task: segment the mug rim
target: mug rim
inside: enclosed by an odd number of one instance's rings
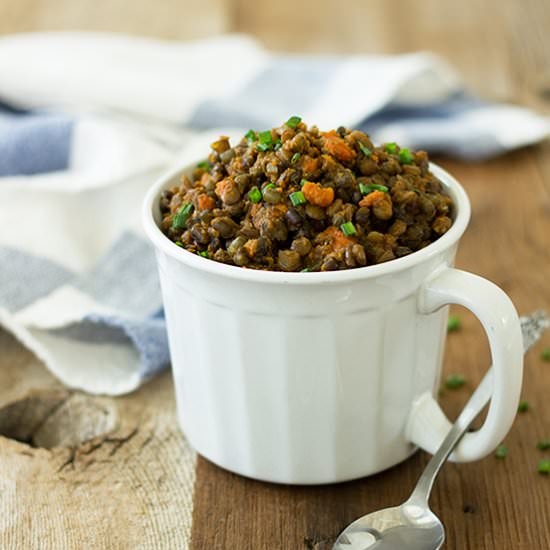
[[[429,162],[430,170],[441,181],[453,200],[456,213],[454,221],[450,229],[438,239],[422,249],[384,263],[349,269],[321,272],[290,272],[250,269],[226,264],[199,256],[177,245],[163,234],[154,217],[154,209],[159,207],[160,193],[175,178],[195,168],[195,163],[186,162],[166,172],[157,178],[145,196],[142,209],[142,224],[148,237],[156,248],[177,261],[197,270],[224,277],[259,283],[302,285],[317,284],[330,284],[375,278],[400,272],[428,260],[454,245],[461,238],[470,220],[471,210],[470,202],[464,189],[454,177],[435,163]]]

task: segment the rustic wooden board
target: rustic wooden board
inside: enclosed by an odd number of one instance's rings
[[[171,378],[165,374],[130,396],[118,399],[90,398],[64,390],[39,362],[6,334],[0,331],[0,432],[11,437],[0,437],[0,547],[9,549],[138,548],[185,548],[191,511],[187,504],[195,483],[192,538],[194,550],[231,549],[274,550],[329,549],[338,531],[348,522],[370,510],[401,502],[406,496],[429,457],[421,452],[393,469],[367,479],[336,486],[302,488],[271,485],[240,478],[199,459],[195,476],[184,477],[182,463],[191,464],[195,458],[176,427]],[[153,2],[116,0],[92,3],[72,0],[1,0],[0,5],[0,34],[33,30],[94,30],[130,32],[167,38],[189,39],[232,30],[252,33],[269,47],[288,51],[386,53],[425,49],[442,54],[461,71],[470,87],[485,95],[550,108],[549,3],[544,0],[476,2],[348,0],[344,3],[282,0],[206,0]],[[504,462],[491,457],[471,465],[446,465],[434,490],[433,507],[447,525],[448,550],[548,550],[550,546],[550,479],[536,474],[536,463],[543,454],[534,447],[538,439],[550,437],[550,366],[537,359],[542,343],[526,359],[524,395],[532,409],[518,418],[506,441],[511,453]],[[522,313],[550,305],[550,145],[545,145],[482,164],[441,161],[465,185],[473,204],[473,219],[459,251],[458,266],[494,280],[508,292]],[[488,349],[477,320],[462,310],[464,328],[449,338],[444,371],[466,373],[470,387],[442,395],[443,406],[453,416],[488,364]]]

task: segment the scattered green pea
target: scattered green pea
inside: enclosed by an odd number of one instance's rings
[[[457,389],[461,387],[465,384],[465,378],[463,375],[459,374],[450,374],[445,381],[445,387],[448,389]]]

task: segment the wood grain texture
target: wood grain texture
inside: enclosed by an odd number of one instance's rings
[[[163,375],[131,396],[117,399],[94,399],[88,412],[106,410],[109,418],[89,444],[76,443],[90,427],[81,418],[82,395],[67,394],[39,362],[5,333],[0,332],[0,432],[11,437],[0,437],[0,548],[87,548],[185,548],[188,503],[194,479],[182,478],[181,462],[195,459],[176,429],[171,377]],[[0,0],[0,34],[41,30],[90,30],[134,33],[171,39],[190,39],[230,31],[249,32],[270,48],[287,51],[334,53],[392,53],[425,49],[441,54],[460,71],[469,87],[485,96],[550,108],[550,4],[547,0],[503,1],[371,0],[319,1],[261,0],[167,0],[160,3],[120,0]],[[353,519],[369,511],[403,501],[429,457],[420,452],[405,463],[371,478],[330,487],[285,487],[256,482],[230,474],[199,458],[196,474],[192,540],[194,550],[271,550],[330,549],[337,532]],[[511,453],[504,462],[491,457],[470,465],[446,465],[434,490],[433,507],[446,524],[449,550],[548,550],[550,546],[550,480],[536,473],[536,462],[545,454],[535,448],[536,440],[550,437],[550,366],[537,359],[541,346],[550,344],[550,335],[526,359],[524,394],[532,409],[518,417],[506,441]],[[473,219],[460,247],[457,265],[493,280],[508,292],[522,313],[550,305],[550,145],[544,145],[481,164],[441,161],[466,187],[473,205]],[[444,372],[463,372],[468,378],[468,387],[442,395],[443,407],[455,416],[489,361],[488,348],[478,322],[462,309],[463,329],[449,337]]]

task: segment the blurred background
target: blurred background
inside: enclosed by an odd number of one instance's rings
[[[250,33],[269,49],[292,52],[331,53],[394,53],[418,50],[430,50],[441,55],[453,64],[462,75],[469,89],[484,97],[517,102],[544,109],[546,101],[550,100],[550,60],[547,37],[550,30],[550,2],[546,0],[489,0],[482,2],[476,0],[454,1],[428,0],[348,0],[340,1],[301,0],[164,0],[160,2],[145,0],[102,0],[93,2],[82,0],[0,0],[0,34],[30,31],[55,30],[78,30],[120,32],[160,38],[183,40],[201,38],[229,32]]]

